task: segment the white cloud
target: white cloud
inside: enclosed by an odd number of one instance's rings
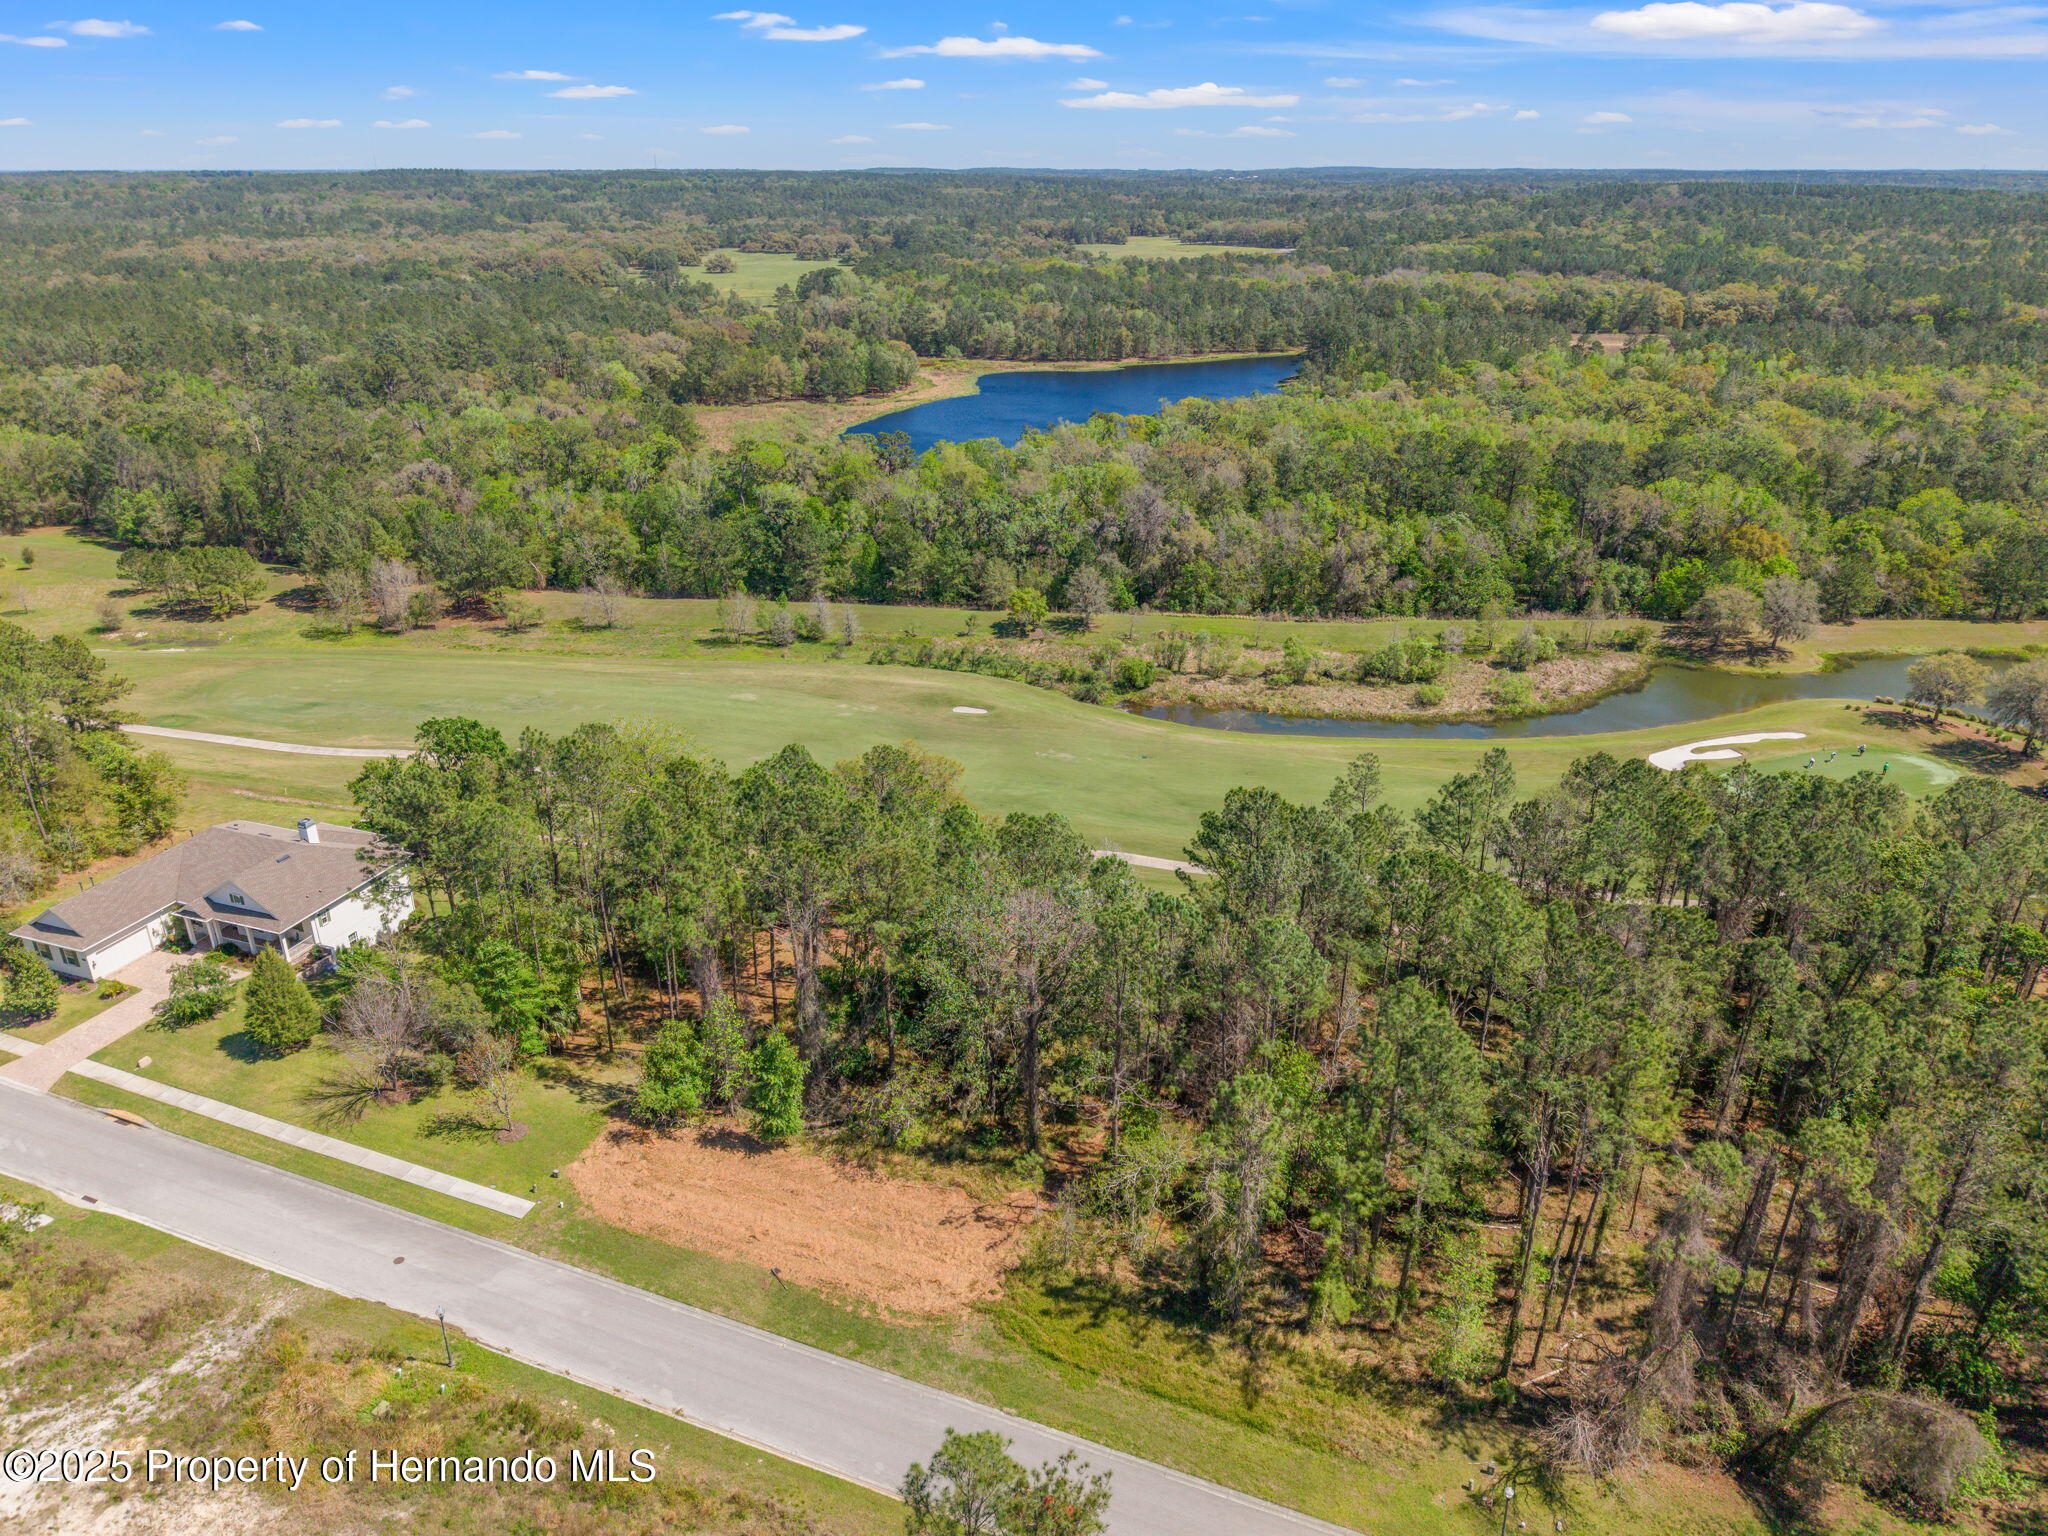
[[[892,125],[893,129],[905,131],[952,131],[952,125],[948,125],[919,121],[911,121]]]
[[[1842,119],[1839,125],[1845,129],[1872,131],[1939,129],[1950,125],[1944,120],[1948,115],[1944,108],[1905,108],[1896,110],[1882,108]]]
[[[864,84],[858,87],[861,91],[883,91],[916,90],[925,88],[926,81],[913,77],[906,77],[882,82]]]
[[[4,119],[0,119],[0,127],[17,127],[32,126],[32,120],[26,117],[17,116]]]
[[[500,129],[495,129],[472,133],[471,137],[481,140],[508,140],[521,138],[521,134],[516,131]]]
[[[1430,88],[1447,86],[1457,83],[1451,79],[1421,79],[1402,77],[1393,82],[1396,87],[1409,88]]]
[[[1364,82],[1360,79],[1355,77],[1328,77],[1322,82],[1324,86],[1335,89],[1353,89],[1362,86]]]
[[[828,42],[846,40],[863,34],[868,30],[863,25],[839,24],[808,28],[798,27],[793,18],[782,14],[744,10],[716,14],[712,19],[738,21],[744,29],[770,40],[800,42]]]
[[[274,126],[286,129],[317,129],[334,128],[342,126],[341,120],[317,119],[302,117],[280,121]]]
[[[591,141],[601,141],[603,136],[599,134],[591,132],[581,132],[576,135],[580,140]]]
[[[166,136],[165,131],[151,128],[147,128],[138,131],[138,136],[151,137],[159,137]]]
[[[264,30],[259,24],[243,19],[235,19],[217,23],[214,30],[219,30],[237,32],[255,32]]]
[[[417,118],[396,121],[378,120],[372,125],[378,129],[401,130],[425,129],[431,126],[430,122]]]
[[[126,20],[116,21],[89,18],[73,21],[61,21],[49,23],[46,30],[66,32],[74,36],[108,39],[126,38],[150,35],[150,28]]]
[[[1634,120],[1629,114],[1606,110],[1601,110],[1587,114],[1580,119],[1582,124],[1591,125],[1609,125],[1630,123]]]
[[[830,142],[834,144],[867,144],[875,142],[873,138],[864,135],[850,134],[833,138]]]
[[[1502,105],[1477,102],[1450,105],[1433,111],[1418,111],[1403,98],[1403,104],[1397,109],[1357,113],[1350,117],[1350,121],[1369,124],[1415,124],[1463,121],[1504,111]]]
[[[1064,100],[1062,106],[1085,109],[1150,109],[1157,110],[1199,107],[1269,108],[1294,106],[1301,100],[1297,94],[1252,95],[1243,88],[1206,82],[1189,87],[1156,89],[1142,94],[1113,91],[1090,97]]]
[[[404,85],[392,85],[379,93],[381,99],[389,101],[398,101],[408,99],[418,94],[416,88]]]
[[[1177,136],[1211,138],[1290,138],[1296,135],[1290,130],[1253,125],[1244,125],[1221,133],[1200,129],[1178,128],[1173,131]]]
[[[238,143],[237,137],[230,135],[217,135],[196,140],[195,142],[204,146],[223,146]]]
[[[549,70],[526,69],[502,71],[494,74],[492,78],[502,80],[548,81],[571,81],[580,78],[571,75]]]
[[[23,37],[0,33],[0,44],[10,44],[28,47],[45,48],[59,48],[69,46],[65,39],[57,37]]]
[[[1642,41],[1728,40],[1744,43],[1793,43],[1830,42],[1859,37],[1882,29],[1886,23],[1851,7],[1822,0],[1799,0],[1777,7],[1751,0],[1729,0],[1720,4],[1707,4],[1697,0],[1658,0],[1634,10],[1601,12],[1591,20],[1592,29]]]
[[[1050,58],[1085,59],[1104,57],[1100,51],[1086,45],[1046,43],[1030,37],[1005,35],[990,40],[963,36],[948,36],[931,45],[919,45],[883,50],[883,57],[903,57],[917,55],[963,58],[998,59],[1046,59]]]
[[[720,124],[703,127],[700,131],[706,134],[717,136],[728,136],[745,134],[751,132],[750,128],[744,125],[730,124]]]
[[[1954,130],[1960,134],[1971,136],[2010,136],[2015,131],[1990,123],[1958,124]]]
[[[1541,113],[1534,110],[1524,109],[1513,113],[1510,120],[1519,122],[1534,121],[1540,119]]]
[[[1068,82],[1066,88],[1078,90],[1102,90],[1108,88],[1109,82],[1084,76]]]
[[[546,93],[552,98],[580,100],[609,99],[639,94],[633,88],[617,85],[578,84]]]

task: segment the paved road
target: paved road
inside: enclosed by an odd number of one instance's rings
[[[1118,1536],[1345,1536],[1336,1527],[729,1320],[154,1129],[123,1126],[79,1105],[0,1083],[0,1172],[70,1196],[95,1196],[100,1207],[307,1283],[426,1317],[445,1307],[448,1319],[481,1344],[551,1371],[639,1400],[765,1450],[891,1492],[910,1462],[928,1456],[946,1429],[995,1429],[1013,1440],[1016,1455],[1035,1464],[1070,1449],[1114,1477],[1111,1529]]]

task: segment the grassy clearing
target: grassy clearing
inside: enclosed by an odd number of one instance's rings
[[[1211,255],[1272,255],[1280,253],[1273,248],[1228,244],[1190,244],[1173,237],[1159,236],[1130,236],[1121,244],[1091,242],[1078,244],[1077,249],[1093,255],[1122,259],[1187,259]]]
[[[724,253],[733,261],[735,271],[725,274],[706,272],[700,268],[689,270],[686,275],[692,280],[709,284],[722,291],[752,302],[765,302],[773,298],[777,289],[783,286],[793,287],[804,274],[838,264],[831,261],[805,260],[783,253],[752,253],[727,249]]]
[[[606,1394],[554,1377],[461,1341],[448,1371],[434,1324],[380,1307],[311,1290],[117,1218],[43,1202],[56,1219],[37,1245],[49,1261],[11,1290],[0,1288],[0,1337],[13,1322],[8,1388],[0,1393],[0,1426],[7,1424],[6,1401],[90,1412],[180,1354],[238,1307],[265,1304],[276,1316],[243,1350],[224,1350],[200,1373],[164,1378],[131,1430],[164,1449],[202,1453],[369,1449],[402,1440],[409,1452],[487,1453],[482,1443],[509,1426],[524,1427],[535,1450],[559,1455],[572,1445],[652,1450],[661,1476],[650,1492],[626,1498],[559,1487],[536,1493],[496,1489],[357,1490],[342,1496],[309,1487],[300,1497],[280,1499],[280,1516],[299,1528],[335,1529],[378,1514],[449,1533],[596,1529],[625,1532],[786,1533],[827,1530],[838,1536],[880,1536],[900,1530],[901,1510],[888,1499]],[[0,1179],[0,1200],[35,1201],[38,1191]]]
[[[48,1018],[29,1026],[4,1030],[7,1038],[29,1044],[41,1044],[84,1022],[118,1001],[119,997],[100,997],[94,987],[79,988],[66,983],[55,1012]],[[25,911],[40,905],[32,902]]]

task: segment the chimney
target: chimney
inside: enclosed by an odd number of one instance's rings
[[[317,822],[311,818],[302,818],[298,821],[297,828],[298,840],[307,843],[319,843],[319,830]]]

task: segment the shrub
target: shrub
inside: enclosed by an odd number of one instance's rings
[[[1445,649],[1417,638],[1397,641],[1362,656],[1359,666],[1359,680],[1409,684],[1435,682],[1449,666]]]
[[[17,940],[8,940],[0,956],[0,975],[4,975],[5,1011],[10,1019],[23,1023],[46,1018],[55,1012],[61,997],[60,984],[57,975],[24,944]]]
[[[1553,659],[1560,653],[1555,638],[1526,627],[1521,633],[1501,648],[1495,657],[1496,663],[1515,671],[1524,671]]]
[[[1152,686],[1158,679],[1158,667],[1144,656],[1126,655],[1117,662],[1114,676],[1117,689],[1124,692],[1140,692]]]
[[[1537,705],[1533,687],[1526,678],[1516,673],[1498,677],[1487,689],[1487,698],[1498,712],[1508,715],[1520,715],[1532,712]]]
[[[692,1120],[701,1113],[706,1094],[701,1053],[695,1031],[687,1023],[673,1020],[665,1022],[646,1048],[642,1062],[642,1078],[635,1092],[634,1107],[637,1117],[650,1124],[665,1126]]]
[[[785,1142],[801,1134],[804,1127],[803,1109],[806,1074],[804,1064],[786,1037],[772,1031],[758,1045],[752,1059],[752,1083],[746,1099],[751,1131],[762,1140],[773,1143]]]
[[[231,1004],[238,980],[219,951],[211,951],[177,968],[172,974],[168,997],[155,1009],[155,1022],[166,1028],[183,1028],[214,1019]]]
[[[1440,684],[1428,683],[1420,686],[1416,689],[1414,697],[1416,705],[1425,708],[1434,708],[1442,704],[1448,691]]]

